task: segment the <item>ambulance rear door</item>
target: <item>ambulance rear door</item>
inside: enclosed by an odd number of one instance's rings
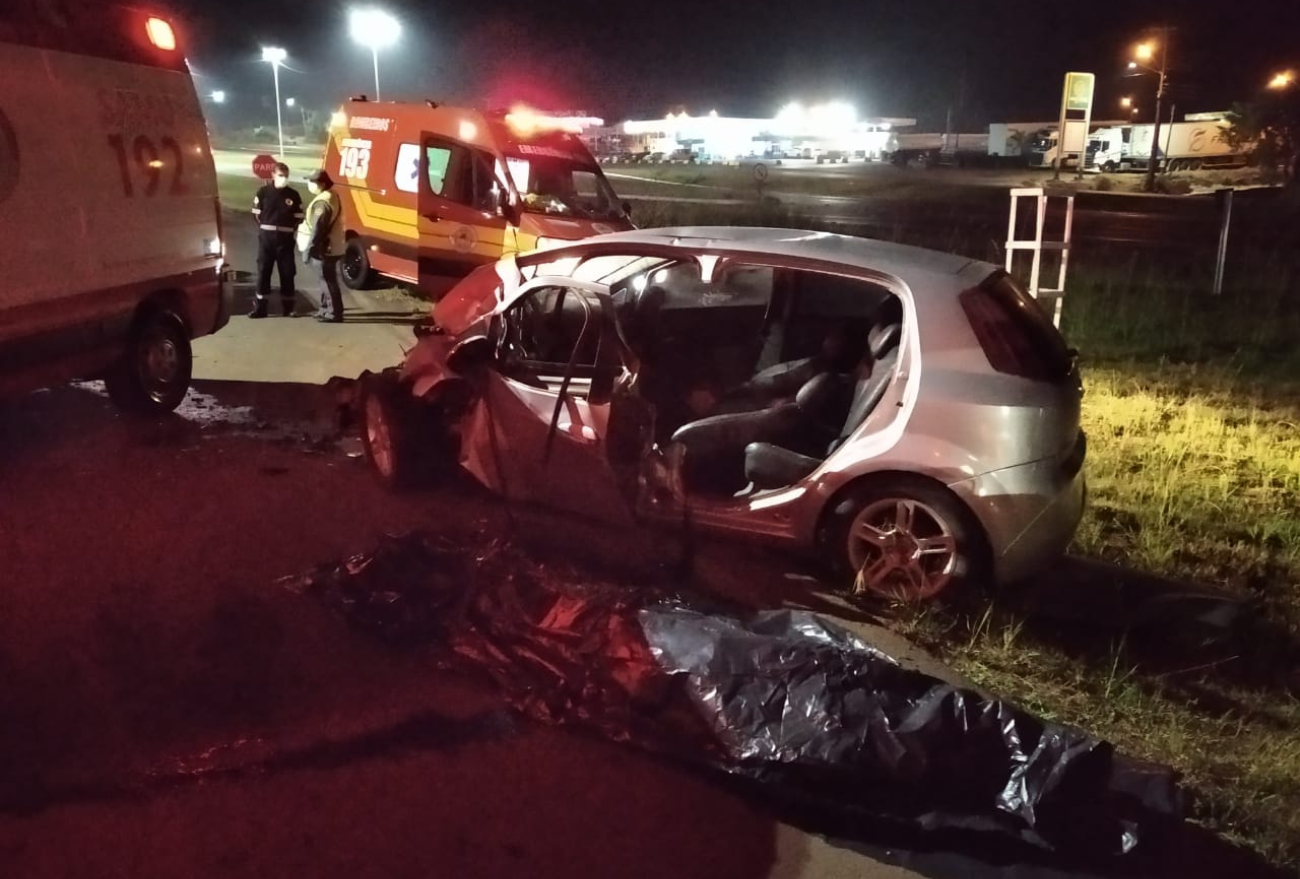
[[[439,295],[479,265],[499,259],[514,236],[514,230],[506,215],[509,209],[503,170],[494,155],[486,149],[433,132],[423,131],[420,140],[418,187],[419,259],[419,287],[432,295]]]

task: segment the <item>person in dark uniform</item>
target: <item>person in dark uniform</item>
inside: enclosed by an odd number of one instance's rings
[[[322,322],[339,323],[344,321],[342,297],[338,279],[338,264],[346,246],[342,199],[334,189],[334,182],[326,170],[320,169],[308,176],[309,192],[314,196],[298,229],[298,245],[304,256],[304,262],[316,265],[320,287],[320,304],[315,319]]]
[[[293,316],[295,309],[295,284],[296,262],[294,232],[297,225],[304,217],[303,201],[299,193],[288,185],[289,168],[283,163],[277,163],[274,167],[272,182],[260,188],[254,198],[252,212],[259,224],[258,251],[258,271],[255,306],[248,316],[255,319],[266,317],[272,271],[278,268],[282,309],[285,316]]]

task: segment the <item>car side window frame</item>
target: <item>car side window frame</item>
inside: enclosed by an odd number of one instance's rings
[[[577,376],[592,378],[592,391],[587,398],[592,402],[602,402],[608,395],[621,372],[629,369],[629,355],[621,341],[612,311],[612,301],[606,286],[560,277],[540,277],[528,283],[528,288],[498,316],[497,360],[499,369],[505,377],[537,387],[541,375],[556,375],[560,367],[568,377],[565,387]],[[557,290],[557,301],[541,316],[542,320],[562,320],[565,301],[571,294],[578,293],[584,321],[572,343],[565,358],[543,359],[510,351],[512,340],[528,330],[523,315],[537,295],[548,290]],[[590,358],[578,358],[592,332],[598,333]]]

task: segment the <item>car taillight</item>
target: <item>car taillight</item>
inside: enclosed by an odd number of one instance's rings
[[[999,372],[1035,380],[1053,382],[1066,378],[1073,370],[1073,355],[1056,329],[1034,300],[1018,288],[1007,274],[999,272],[977,287],[969,289],[960,294],[959,300],[977,339],[992,368]]]

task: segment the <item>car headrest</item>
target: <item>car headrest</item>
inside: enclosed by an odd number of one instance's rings
[[[886,325],[874,327],[869,333],[868,340],[872,357],[877,360],[894,348],[899,344],[901,333],[901,325],[896,322]]]
[[[795,401],[800,410],[816,412],[820,411],[834,399],[839,392],[842,380],[833,373],[825,372],[817,375],[803,384],[796,394]]]

